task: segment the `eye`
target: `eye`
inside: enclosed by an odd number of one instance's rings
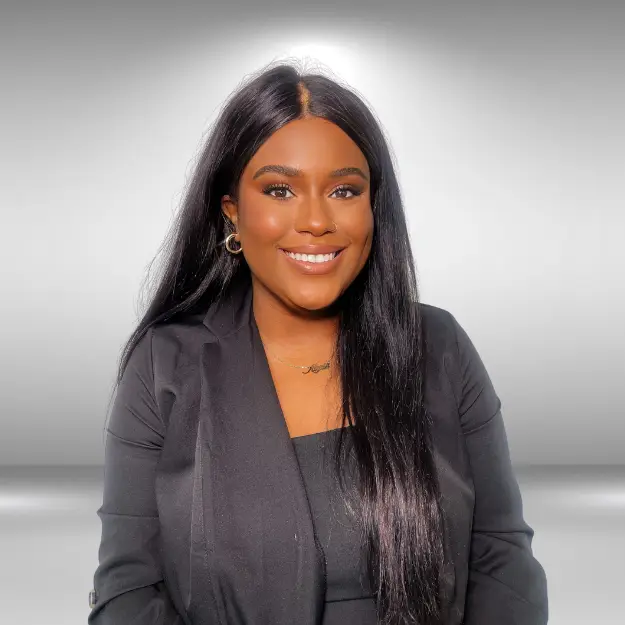
[[[362,191],[350,185],[342,185],[334,190],[332,194],[339,192],[348,192],[352,193],[352,196],[343,196],[339,199],[351,199],[360,195],[361,195]]]
[[[290,186],[284,183],[277,184],[270,184],[263,189],[263,193],[271,196],[276,199],[283,200],[290,199],[283,195],[272,195],[273,191],[288,192],[292,193]],[[332,192],[332,195],[339,193],[345,193],[347,192],[352,194],[351,196],[345,195],[339,195],[337,199],[352,199],[353,197],[357,197],[362,194],[362,190],[359,189],[350,185],[341,185]]]
[[[289,185],[283,183],[281,184],[272,184],[267,186],[263,189],[263,193],[267,195],[271,195],[273,197],[277,199],[282,200],[288,199],[287,197],[281,196],[272,195],[271,192],[275,190],[282,191],[290,191]]]

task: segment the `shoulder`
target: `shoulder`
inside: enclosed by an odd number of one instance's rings
[[[150,336],[152,356],[155,372],[164,372],[187,358],[193,358],[200,349],[202,344],[215,340],[214,335],[203,322],[205,313],[185,313],[170,320],[153,324],[150,329]]]
[[[485,419],[496,413],[500,406],[500,401],[495,391],[493,383],[478,349],[466,330],[453,313],[442,308],[426,304],[420,304],[421,317],[427,352],[431,359],[435,360],[449,379],[455,395],[463,427],[467,430],[479,427]]]
[[[449,311],[443,308],[421,302],[418,305],[423,328],[428,337],[435,338],[441,340],[453,338],[454,332],[453,323],[454,325],[454,317]]]
[[[189,372],[190,368],[197,368],[197,362],[203,344],[214,340],[213,333],[203,324],[204,314],[195,314],[183,313],[167,321],[154,323],[147,328],[135,345],[129,358],[128,366],[131,370],[124,377],[131,379],[136,377],[136,373],[140,374],[142,383],[159,401],[161,392],[175,391],[179,383]]]
[[[203,322],[205,314],[201,313],[185,313],[165,322],[160,322],[152,325],[151,330],[153,346],[153,350],[159,353],[164,350],[169,346],[170,349],[175,346],[179,349],[184,348],[195,343],[199,336],[210,338],[212,334]]]
[[[425,346],[428,353],[437,360],[444,361],[446,365],[451,361],[456,361],[458,356],[457,341],[457,322],[453,314],[446,309],[430,304],[419,302],[419,312],[421,320],[422,331],[425,342]]]
[[[135,343],[128,358],[127,372],[124,377],[121,384],[128,384],[130,380],[139,377],[146,382],[146,386],[153,386],[154,382],[165,372],[172,370],[179,361],[198,348],[201,344],[211,340],[214,336],[203,323],[204,316],[200,314],[185,314],[172,321],[152,324],[147,328]]]
[[[445,354],[447,360],[458,366],[469,359],[473,359],[478,355],[475,347],[465,329],[454,314],[446,309],[429,304],[419,303],[419,308],[424,336],[431,350]]]

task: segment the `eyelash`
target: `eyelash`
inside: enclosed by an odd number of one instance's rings
[[[350,185],[341,185],[334,189],[332,193],[335,193],[336,191],[347,190],[352,192],[353,196],[351,197],[339,198],[347,200],[352,199],[362,194],[362,191]],[[275,189],[280,189],[284,188],[292,192],[291,188],[288,184],[282,183],[275,184],[271,184],[267,186],[263,189],[263,193],[269,195],[269,192]],[[278,200],[286,200],[290,199],[290,198],[271,196]]]

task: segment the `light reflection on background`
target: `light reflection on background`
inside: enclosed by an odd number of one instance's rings
[[[306,3],[271,2],[121,2],[91,3],[8,0],[0,12],[0,69],[3,91],[0,125],[0,266],[3,272],[0,333],[2,394],[0,465],[0,622],[27,625],[85,625],[99,541],[104,421],[118,351],[137,317],[139,286],[169,224],[197,148],[222,101],[247,73],[278,57],[298,57],[323,64],[358,90],[375,109],[391,141],[408,216],[424,301],[451,310],[476,343],[501,398],[512,457],[518,469],[527,522],[535,529],[534,551],[548,574],[551,625],[622,625],[622,563],[625,559],[625,417],[621,392],[625,375],[625,305],[622,191],[625,88],[622,78],[625,55],[625,2],[535,3],[341,1]]]

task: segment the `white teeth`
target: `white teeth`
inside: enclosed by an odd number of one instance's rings
[[[335,258],[338,254],[338,252],[327,254],[317,254],[317,255],[294,253],[286,251],[285,252],[287,255],[296,260],[308,262],[313,263],[320,263],[327,262]]]

